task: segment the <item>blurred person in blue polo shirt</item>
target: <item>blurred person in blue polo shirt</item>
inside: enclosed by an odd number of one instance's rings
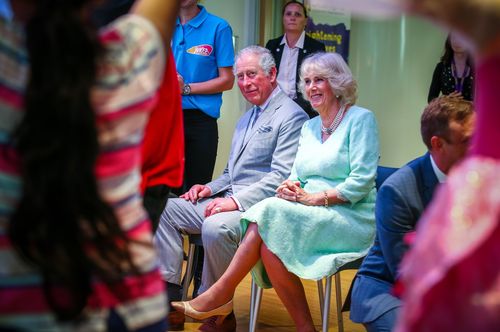
[[[185,166],[183,186],[178,190],[172,191],[179,195],[185,193],[194,185],[211,182],[217,154],[218,138],[218,131],[217,120],[220,116],[220,110],[222,103],[222,92],[232,88],[234,81],[234,76],[232,69],[234,62],[234,53],[231,27],[225,20],[209,13],[203,6],[199,5],[197,0],[181,0],[179,16],[177,20],[172,42],[172,48],[178,73],[178,78],[182,99],[184,122],[185,154]],[[199,247],[197,251],[194,275],[194,282],[195,286],[193,294],[195,296],[200,285],[203,261],[203,248]],[[183,320],[176,317],[170,317],[171,329],[177,330],[182,329]],[[170,300],[180,300],[181,289],[171,289]]]
[[[184,193],[194,185],[211,181],[216,159],[218,140],[218,134],[217,119],[219,118],[222,101],[222,92],[232,88],[234,81],[232,70],[234,59],[234,52],[232,40],[232,30],[229,24],[224,20],[207,12],[203,6],[199,5],[197,0],[181,0],[180,9],[172,42],[172,47],[177,69],[180,88],[182,95],[182,106],[184,115],[185,137],[185,175],[183,188],[178,194]]]
[[[10,20],[12,17],[12,13],[9,2],[8,0],[0,0],[0,17],[2,17],[8,20]]]

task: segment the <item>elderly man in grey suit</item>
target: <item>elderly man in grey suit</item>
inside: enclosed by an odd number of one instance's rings
[[[353,288],[351,310],[351,320],[358,323],[363,323],[368,332],[392,331],[395,323],[398,311],[402,304],[400,299],[394,295],[392,289],[398,277],[399,264],[408,247],[404,240],[405,235],[414,231],[422,212],[429,203],[438,184],[445,181],[447,172],[465,155],[472,134],[474,117],[472,104],[462,99],[445,96],[434,99],[425,109],[421,118],[421,131],[423,140],[430,152],[412,161],[397,171],[384,182],[377,195],[376,206],[376,237],[374,243],[357,274]]]
[[[210,287],[225,271],[235,252],[242,236],[239,222],[241,213],[259,201],[275,194],[275,190],[288,176],[295,157],[302,125],[308,118],[307,114],[278,87],[276,66],[273,57],[267,49],[257,46],[249,46],[239,52],[236,58],[234,71],[241,92],[247,101],[254,106],[241,117],[236,126],[227,165],[222,175],[209,183],[195,185],[178,199],[169,200],[168,205],[161,217],[160,224],[155,236],[155,242],[159,251],[162,276],[166,281],[171,301],[180,299],[181,270],[183,255],[183,233],[192,234],[201,234],[205,251],[201,292]],[[171,324],[181,329],[183,320],[175,316],[180,313],[173,311],[170,316]],[[234,330],[236,324],[233,314],[225,320],[226,330]]]

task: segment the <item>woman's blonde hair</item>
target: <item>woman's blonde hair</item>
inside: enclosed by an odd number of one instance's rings
[[[328,53],[320,52],[311,55],[304,60],[301,66],[299,87],[303,96],[307,99],[307,95],[305,91],[304,76],[316,76],[326,78],[333,92],[338,98],[341,105],[348,104],[355,104],[357,97],[357,83],[353,76],[351,71],[348,66],[340,55],[336,53]]]

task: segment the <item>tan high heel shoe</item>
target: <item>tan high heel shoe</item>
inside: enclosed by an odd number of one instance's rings
[[[231,299],[230,301],[223,305],[212,310],[204,312],[198,311],[193,308],[188,301],[182,302],[184,301],[174,302],[170,303],[177,311],[182,312],[187,316],[197,320],[201,320],[215,316],[219,316],[215,324],[220,324],[224,321],[225,317],[229,315],[233,310],[233,300]]]

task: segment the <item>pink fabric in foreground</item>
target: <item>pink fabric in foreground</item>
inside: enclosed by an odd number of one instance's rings
[[[472,154],[490,157],[500,159],[500,89],[500,55],[489,58],[478,64],[477,71],[476,99],[475,103],[477,112],[476,132],[473,143]]]
[[[500,107],[497,92],[500,86],[500,55],[478,64],[477,105],[478,119],[472,153],[467,160],[452,171],[445,185],[441,187],[420,221],[414,246],[402,262],[402,279],[405,291],[403,298],[404,303],[396,330],[398,332],[447,331],[500,331],[500,143]]]

